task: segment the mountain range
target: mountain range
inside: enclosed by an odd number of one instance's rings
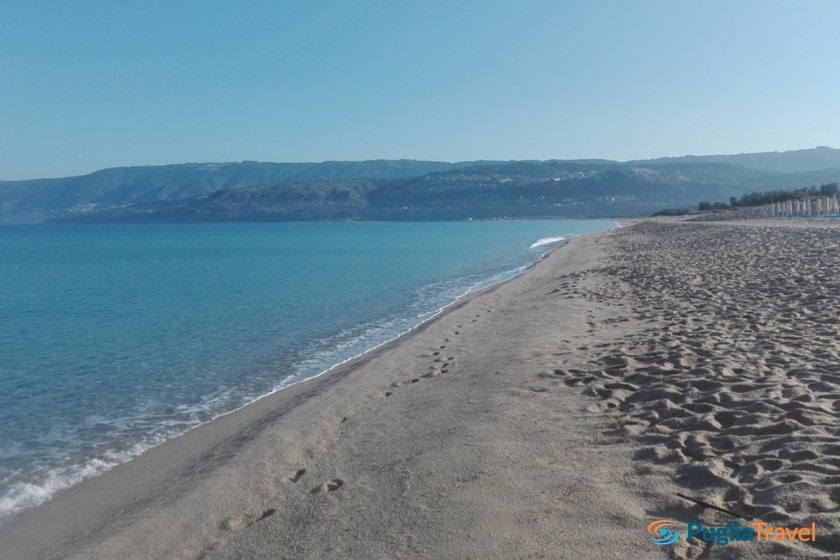
[[[793,151],[683,157],[633,161],[583,160],[438,162],[407,160],[379,160],[348,162],[299,163],[234,162],[112,168],[77,177],[0,182],[0,225],[51,222],[193,222],[335,220],[447,220],[519,217],[599,217],[641,215],[665,207],[692,206],[701,200],[720,201],[749,192],[800,187],[840,181],[840,150],[825,147]]]

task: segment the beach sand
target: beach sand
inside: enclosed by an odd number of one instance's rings
[[[146,559],[369,558],[828,558],[840,550],[840,281],[840,226],[789,222],[691,223],[658,220],[575,239],[520,277],[462,301],[425,326],[322,377],[282,391],[196,429],[102,475],[57,494],[54,500],[22,514],[0,533],[0,558]],[[656,519],[673,520],[681,531],[689,521],[721,526],[739,518],[684,499],[676,493],[778,526],[817,525],[816,542],[692,544],[655,545],[646,529]]]

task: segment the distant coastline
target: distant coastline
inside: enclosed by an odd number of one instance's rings
[[[770,189],[789,189],[840,181],[840,150],[824,147],[786,152],[670,158],[624,162],[592,159],[585,160],[434,162],[406,160],[306,163],[234,162],[112,168],[79,177],[0,182],[0,224],[58,222],[125,223],[272,222],[336,220],[423,221],[513,218],[608,218],[647,215],[662,208],[695,205],[701,200],[723,200],[749,192]]]

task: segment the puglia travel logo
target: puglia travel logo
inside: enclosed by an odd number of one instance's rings
[[[774,527],[765,522],[753,521],[745,525],[735,521],[725,526],[713,527],[708,527],[698,522],[688,522],[686,532],[686,542],[691,543],[698,540],[723,546],[733,542],[815,542],[817,534],[815,521],[808,526],[792,528],[786,527]],[[647,526],[647,531],[650,536],[650,540],[656,545],[663,546],[674,544],[679,540],[680,534],[674,521],[660,519],[652,522]]]
[[[647,528],[648,533],[651,535],[651,540],[654,544],[661,545],[667,545],[675,543],[680,538],[674,522],[666,520],[657,520],[650,523]]]

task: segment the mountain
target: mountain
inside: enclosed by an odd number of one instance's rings
[[[109,168],[84,176],[63,178],[16,181],[0,181],[0,223],[33,223],[80,213],[157,201],[191,197],[224,189],[309,181],[394,178],[411,177],[456,168],[456,163],[404,160],[375,160],[373,161],[306,163],[270,163],[250,161],[225,163],[193,163],[157,166]]]
[[[696,203],[698,191],[723,199],[731,192],[718,181],[707,181],[703,177],[720,171],[721,164],[692,164],[685,172],[668,164],[658,169],[636,167],[608,161],[520,161],[504,163],[484,163],[402,179],[345,180],[297,182],[272,186],[229,189],[187,198],[157,201],[65,216],[62,221],[99,222],[281,221],[330,219],[391,220],[454,220],[474,218],[576,216],[611,216],[648,213],[663,206]],[[756,172],[729,172],[738,179],[755,176]]]
[[[770,173],[778,173],[782,174],[815,171],[829,169],[840,169],[840,150],[822,146],[817,148],[779,152],[747,153],[728,155],[687,156],[681,157],[663,158],[652,160],[642,160],[631,163],[640,165],[662,163],[688,163],[692,162],[723,163],[745,167]]]
[[[700,200],[720,201],[752,191],[800,187],[840,180],[840,150],[820,148],[792,152],[672,158],[625,162],[602,160],[492,161],[450,163],[407,160],[381,160],[360,162],[188,164],[108,169],[81,177],[0,183],[0,223],[69,222],[146,222],[339,220],[443,220],[472,218],[641,215],[665,207],[694,206]]]
[[[673,170],[662,171],[630,166],[613,161],[574,161],[517,162],[475,166],[382,184],[368,195],[370,204],[363,217],[369,219],[391,219],[422,220],[509,217],[588,216],[612,216],[643,213],[666,204],[678,204],[687,199],[694,200],[696,190],[720,192],[728,191]]]

